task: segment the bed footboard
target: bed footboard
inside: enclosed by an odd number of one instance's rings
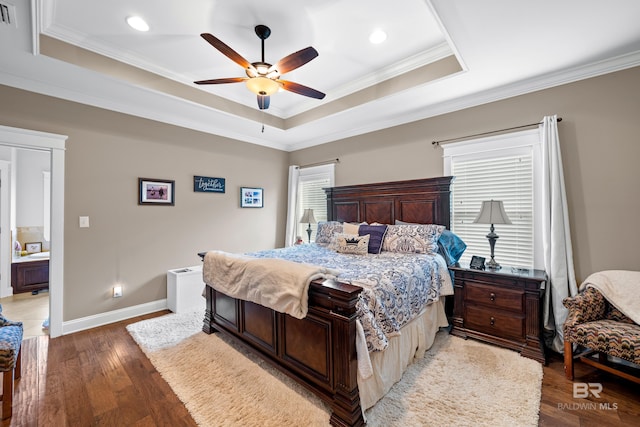
[[[208,334],[218,331],[233,337],[260,355],[274,366],[318,396],[332,407],[330,423],[335,426],[357,426],[364,425],[357,383],[356,324],[356,302],[361,291],[360,287],[331,280],[310,282],[308,315],[302,320],[251,302],[232,298],[207,286],[206,291],[207,304],[203,329]]]

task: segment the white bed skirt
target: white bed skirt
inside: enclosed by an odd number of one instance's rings
[[[402,375],[408,366],[413,363],[414,359],[424,357],[425,352],[430,348],[440,327],[448,327],[448,322],[444,308],[444,297],[438,301],[427,306],[423,314],[406,325],[401,330],[401,334],[390,338],[388,347],[382,352],[369,352],[373,374],[366,379],[358,375],[358,384],[361,406],[363,411],[371,407],[389,391],[393,385],[401,379]]]

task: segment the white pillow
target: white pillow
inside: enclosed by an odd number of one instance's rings
[[[333,249],[340,253],[349,254],[366,255],[368,252],[368,247],[370,235],[359,236],[350,234],[341,233],[335,235],[334,238]]]
[[[360,224],[354,224],[346,222],[345,222],[341,225],[343,225],[342,232],[345,234],[358,235],[359,228]]]

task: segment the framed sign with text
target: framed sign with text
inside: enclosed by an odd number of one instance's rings
[[[194,192],[220,193],[225,193],[225,178],[210,177],[198,176],[194,176]]]

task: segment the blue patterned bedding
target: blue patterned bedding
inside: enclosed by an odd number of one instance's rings
[[[427,304],[438,300],[440,296],[452,294],[451,280],[444,259],[438,255],[413,254],[386,252],[378,254],[359,255],[341,254],[318,244],[307,244],[251,253],[246,255],[264,258],[278,258],[332,268],[339,270],[338,280],[363,287],[363,291],[356,306],[358,317],[364,329],[368,351],[381,351],[387,347],[389,337],[399,334],[400,328],[419,315]]]

